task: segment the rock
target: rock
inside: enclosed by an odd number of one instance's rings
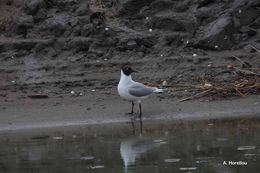
[[[148,6],[155,0],[123,0],[121,3],[121,8],[119,10],[119,14],[122,15],[126,17],[132,17],[137,14],[138,14],[138,13],[142,7]]]
[[[68,44],[70,49],[76,49],[76,51],[88,51],[91,43],[92,43],[92,40],[90,38],[84,37],[73,37],[69,42]]]
[[[203,8],[199,8],[196,12],[195,14],[198,19],[203,20],[208,18],[213,15],[213,13],[212,15],[213,11],[211,8],[205,7],[201,7]]]
[[[137,55],[140,57],[144,57],[145,53],[143,52],[137,52]]]
[[[68,25],[69,21],[68,16],[59,15],[59,17],[57,14],[57,16],[50,18],[46,20],[45,21],[40,28],[43,31],[47,31],[52,35],[56,36],[57,37],[61,36],[66,30],[68,27]]]
[[[246,26],[242,26],[239,31],[242,33],[245,33],[249,35],[247,36],[253,36],[257,35],[257,31],[254,29]]]
[[[85,1],[81,4],[80,4],[76,11],[76,14],[79,16],[83,16],[88,14],[90,9],[89,8],[89,3],[86,1]]]
[[[229,16],[220,16],[218,19],[208,24],[204,27],[201,27],[197,33],[195,44],[195,48],[196,47],[204,49],[216,49],[216,45],[218,49],[230,49],[233,45],[232,38],[229,37],[234,31],[232,20]]]
[[[35,23],[37,23],[41,21],[42,21],[47,18],[47,14],[48,14],[47,10],[43,8],[39,9],[37,13],[33,16],[34,18]]]
[[[23,14],[19,16],[16,22],[18,26],[19,28],[19,26],[32,27],[34,23],[34,20],[32,15],[29,15]]]
[[[198,4],[198,8],[204,7],[210,5],[208,4],[214,3],[215,0],[199,0]]]
[[[126,47],[128,50],[132,50],[137,47],[137,44],[135,40],[130,40],[126,43]]]
[[[91,34],[93,29],[93,25],[91,24],[87,24],[83,26],[82,26],[80,31],[80,35],[83,36],[88,37],[86,36],[90,36],[90,34]]]
[[[105,19],[105,13],[103,12],[95,12],[91,14],[89,19],[90,21],[90,23],[92,23],[96,25],[99,25],[104,23]]]
[[[138,46],[142,48],[142,47],[146,48],[150,48],[154,46],[157,42],[157,41],[156,37],[150,36],[145,36],[147,37],[143,36],[145,37],[137,37],[135,40]],[[141,49],[140,51],[142,51]]]
[[[175,11],[178,12],[186,12],[190,7],[193,0],[183,0],[181,1],[180,1],[176,4],[174,6]]]
[[[170,34],[166,34],[164,37],[165,45],[170,46],[180,46],[182,44],[186,37],[188,37],[188,34],[181,32],[174,32]]]
[[[25,6],[25,12],[28,14],[32,14],[30,15],[35,14],[38,12],[38,11],[41,5],[44,3],[43,0],[27,0]]]
[[[244,0],[235,0],[231,5],[232,8],[230,10],[233,16],[237,17],[240,21],[241,25],[247,25],[249,24],[259,17],[260,13],[260,10],[258,9],[257,8],[257,3],[259,6],[259,0],[250,0],[252,1]]]
[[[23,14],[19,16],[16,21],[17,28],[16,29],[17,34],[24,34],[25,38],[27,34],[27,29],[30,28],[32,28],[34,24],[34,20],[32,15],[29,15]]]
[[[75,10],[76,6],[75,6],[78,2],[78,0],[55,0],[54,3],[57,4],[58,7],[62,10],[67,11],[71,11],[73,12]]]
[[[174,2],[170,0],[157,0],[153,1],[150,5],[149,8],[150,9],[154,12],[157,11],[161,11],[166,9],[170,9],[174,7]]]
[[[197,21],[195,17],[184,13],[173,13],[170,11],[166,12],[162,12],[158,14],[155,15],[152,19],[152,28],[156,28],[165,30],[176,31],[180,31],[193,33],[197,25]]]
[[[193,57],[193,63],[196,64],[200,64],[205,61],[209,60],[209,58],[207,57],[199,56],[197,57]]]
[[[250,27],[256,29],[260,29],[260,17],[258,17],[255,21],[250,24]]]

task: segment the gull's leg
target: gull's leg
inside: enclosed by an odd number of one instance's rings
[[[135,114],[134,113],[134,101],[132,101],[132,109],[130,113],[125,113],[129,115]]]
[[[139,112],[140,110],[139,116],[141,120],[142,117],[142,112],[141,103],[139,103]]]

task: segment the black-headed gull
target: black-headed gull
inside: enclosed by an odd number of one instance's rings
[[[134,72],[138,72],[134,70],[129,66],[123,66],[121,69],[121,75],[120,80],[118,86],[118,92],[120,96],[124,99],[128,100],[132,102],[132,109],[130,113],[128,114],[133,114],[134,112],[134,102],[136,102],[140,105],[139,106],[140,115],[139,113],[140,118],[142,116],[141,101],[142,100],[147,98],[150,94],[154,93],[158,93],[163,92],[163,89],[159,89],[155,87],[150,87],[138,82],[133,81],[131,75]]]

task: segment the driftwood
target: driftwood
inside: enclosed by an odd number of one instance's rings
[[[203,96],[207,93],[211,91],[211,89],[207,89],[209,90],[206,90],[191,96],[183,99],[179,100],[181,102],[193,99],[198,97]]]
[[[181,102],[194,99],[199,97],[212,96],[216,96],[223,97],[227,96],[238,95],[243,97],[249,94],[250,92],[255,91],[260,91],[260,82],[254,81],[244,80],[244,81],[237,82],[239,81],[233,81],[235,82],[230,84],[220,83],[213,83],[209,85],[197,85],[196,88],[201,88],[201,90],[193,95],[179,100]],[[193,85],[192,86],[191,84],[190,89],[193,89]],[[188,91],[192,91],[190,90],[188,89]],[[187,88],[184,89],[187,90]]]
[[[238,57],[234,55],[231,57],[233,57],[240,62],[243,66],[244,67],[248,67],[249,68],[253,66],[247,62],[243,61]]]
[[[260,50],[258,49],[254,46],[253,45],[249,45],[249,46],[259,53],[260,53]]]

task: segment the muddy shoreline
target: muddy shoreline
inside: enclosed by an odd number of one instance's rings
[[[11,103],[1,102],[1,105],[6,108],[0,112],[0,129],[1,133],[13,131],[40,129],[45,130],[49,128],[62,128],[80,126],[85,126],[99,124],[125,123],[131,121],[131,117],[125,114],[130,108],[130,103],[122,100],[116,93],[113,95],[108,96],[97,91],[94,92],[86,98],[85,96],[74,98],[63,98],[33,99],[17,100]],[[196,100],[182,102],[172,99],[161,99],[159,95],[154,95],[143,103],[143,121],[163,120],[170,121],[174,123],[179,123],[193,121],[201,121],[205,120],[209,121],[216,120],[235,119],[240,118],[249,119],[254,118],[259,119],[260,115],[259,100],[259,95],[244,98],[223,100],[216,101]],[[89,100],[89,96],[94,99]]]

